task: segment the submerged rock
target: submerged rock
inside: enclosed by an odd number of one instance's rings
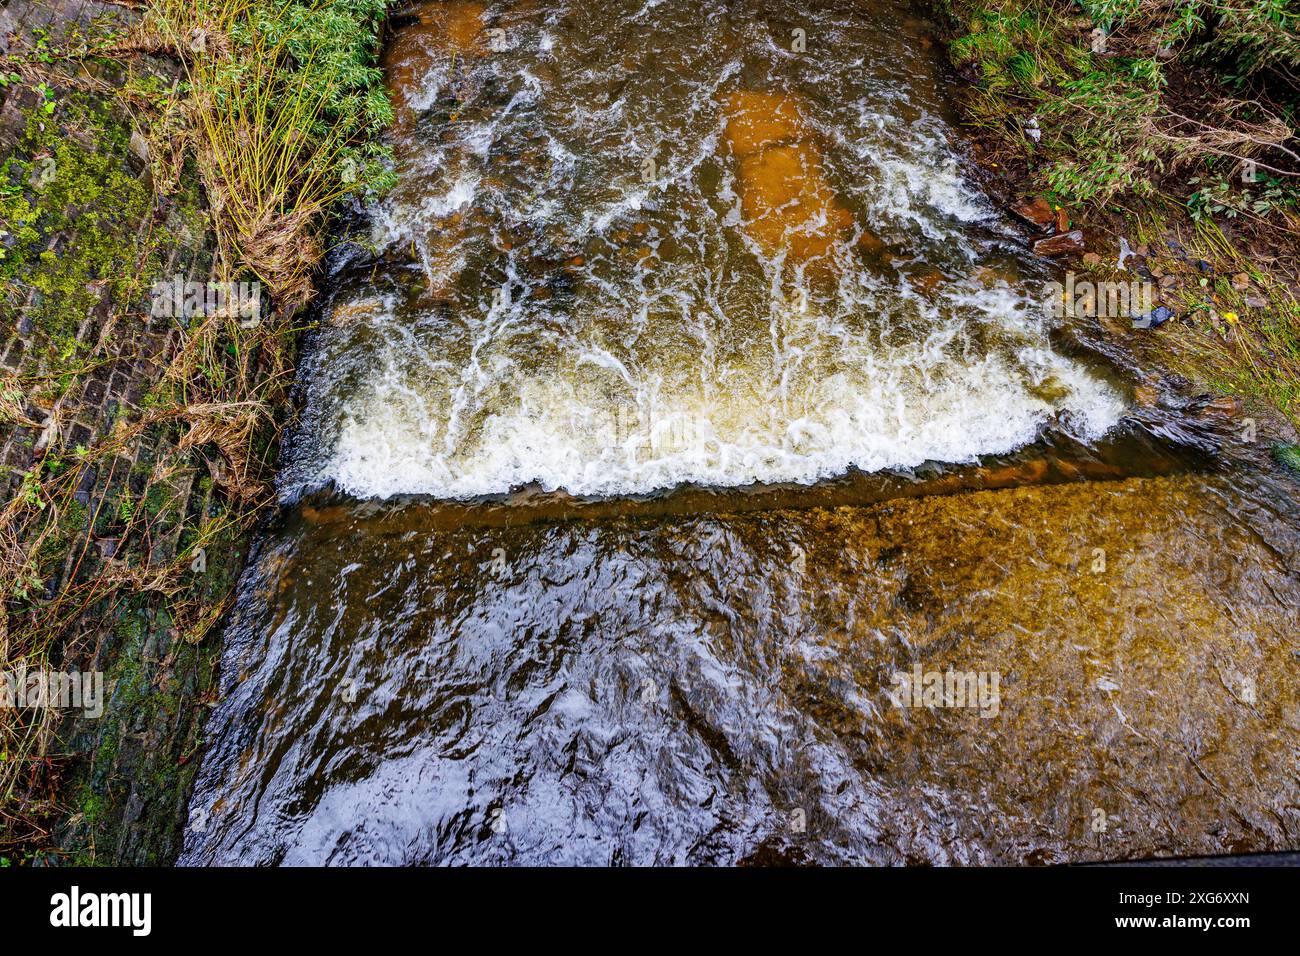
[[[1033,243],[1032,250],[1038,255],[1054,257],[1064,255],[1078,254],[1084,251],[1084,239],[1082,231],[1077,229],[1069,232],[1057,234],[1047,238],[1037,240]]]
[[[803,123],[801,108],[794,98],[784,94],[744,91],[731,94],[724,100],[727,140],[737,161],[745,231],[768,257],[786,248],[788,263],[797,264],[825,256],[853,225],[852,215],[841,205],[824,172],[821,154]]]
[[[927,296],[931,295],[946,279],[945,275],[938,269],[933,267],[929,267],[909,278],[911,285]]]
[[[733,155],[740,159],[760,152],[771,145],[796,142],[806,137],[802,113],[797,100],[788,94],[755,91],[739,91],[727,95],[723,101],[726,114],[726,136]]]
[[[396,32],[386,48],[382,63],[387,87],[392,101],[395,121],[399,126],[413,118],[412,100],[425,88],[422,80],[437,59],[454,57],[486,57],[488,49],[483,37],[485,5],[477,0],[458,0],[458,2],[421,3],[408,11],[409,17],[405,26]]]

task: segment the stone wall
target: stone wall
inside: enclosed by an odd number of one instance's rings
[[[151,321],[148,296],[153,280],[178,276],[203,281],[211,272],[212,244],[193,171],[184,174],[180,189],[164,199],[155,195],[146,137],[112,92],[127,82],[170,85],[178,68],[164,59],[142,56],[89,63],[86,83],[51,83],[51,101],[27,77],[0,89],[0,159],[14,158],[9,178],[25,177],[15,210],[44,208],[24,240],[16,223],[0,223],[6,257],[0,263],[0,380],[10,403],[0,403],[0,510],[19,547],[34,548],[37,579],[25,601],[14,598],[22,582],[6,582],[0,605],[0,671],[22,664],[18,635],[25,628],[52,628],[48,666],[105,673],[107,708],[98,720],[68,715],[42,743],[37,790],[23,796],[35,827],[0,829],[0,857],[11,862],[168,863],[176,853],[218,654],[216,633],[176,619],[178,605],[201,608],[210,620],[220,609],[241,566],[244,541],[237,533],[206,549],[206,569],[187,575],[180,594],[150,589],[149,572],[185,560],[194,529],[226,508],[218,482],[219,454],[180,446],[185,423],[172,421],[140,429],[165,372],[185,340],[185,323]],[[55,46],[72,31],[90,35],[129,26],[131,14],[124,7],[90,0],[7,0],[0,10],[0,54],[30,51],[46,30]],[[47,508],[18,501],[40,481],[60,481],[69,492],[52,533]],[[105,595],[92,587],[107,574],[136,582]],[[61,596],[66,600],[56,621],[46,609]]]

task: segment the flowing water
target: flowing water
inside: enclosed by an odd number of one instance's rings
[[[183,860],[192,863],[1048,862],[1300,847],[1297,605],[1300,601],[1300,501],[1228,422],[1166,388],[1159,402],[1137,402],[1122,329],[1049,316],[1040,290],[1059,274],[1027,253],[966,165],[929,27],[901,0],[729,3],[653,0],[419,3],[395,18],[387,55],[399,184],[336,257],[302,375],[303,416],[285,448],[281,512],[240,585]],[[908,696],[896,674],[972,673],[971,699]]]

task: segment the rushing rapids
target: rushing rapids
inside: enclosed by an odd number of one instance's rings
[[[964,176],[937,98],[908,80],[934,68],[925,53],[905,54],[877,19],[830,8],[801,21],[818,55],[783,50],[791,30],[752,14],[700,4],[596,5],[488,12],[476,3],[436,4],[392,45],[388,65],[398,84],[400,186],[375,217],[372,235],[382,275],[368,263],[341,278],[309,381],[311,446],[291,466],[292,482],[308,488],[330,482],[357,498],[411,494],[463,499],[530,486],[580,495],[635,495],[690,482],[718,486],[794,481],[936,461],[963,462],[1026,445],[1048,426],[1091,440],[1115,424],[1124,410],[1120,393],[1095,373],[1054,351],[1038,294],[1042,273],[999,234],[1003,224]]]
[[[1300,601],[1300,505],[1287,481],[1268,472],[1225,426],[1176,401],[1134,403],[1121,345],[1044,307],[1040,290],[1060,273],[1027,255],[966,168],[926,30],[902,1],[720,4],[675,0],[419,3],[397,17],[385,61],[394,100],[398,184],[338,253],[302,374],[303,416],[286,449],[281,511],[240,586],[183,859],[192,863],[726,862],[1050,862],[1295,847],[1300,832],[1295,608]]]

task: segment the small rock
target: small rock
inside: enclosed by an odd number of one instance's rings
[[[1136,329],[1153,329],[1158,327],[1174,317],[1173,311],[1165,306],[1158,306],[1146,315],[1133,320],[1132,327]]]
[[[372,298],[354,302],[341,304],[333,308],[328,320],[331,325],[338,327],[350,325],[365,317],[375,317],[382,312],[382,301]]]
[[[1040,197],[1031,202],[1026,200],[1008,207],[1011,214],[1026,224],[1038,231],[1044,231],[1055,222],[1055,215],[1050,204],[1044,199]]]
[[[1197,414],[1202,418],[1234,418],[1240,416],[1244,410],[1244,404],[1238,396],[1218,396],[1206,402]]]
[[[137,129],[132,132],[130,139],[129,148],[142,162],[147,164],[149,160],[149,146],[148,141],[144,135]]]
[[[992,286],[1002,283],[1014,286],[1018,280],[1015,271],[1011,269],[985,265],[978,268],[971,276],[972,280],[984,286]]]
[[[879,237],[869,230],[864,229],[858,241],[858,246],[869,253],[879,253],[884,251],[886,247],[885,243]]]
[[[1250,285],[1250,277],[1247,273],[1239,272],[1231,276],[1231,284],[1233,289],[1239,291],[1245,291]]]
[[[1260,309],[1265,308],[1268,304],[1266,300],[1259,296],[1252,295],[1245,298],[1245,304],[1252,309]]]
[[[1084,249],[1084,239],[1082,230],[1077,229],[1035,241],[1032,246],[1033,251],[1038,255],[1047,256],[1056,256],[1082,253]]]
[[[1090,268],[1096,268],[1100,263],[1101,259],[1100,255],[1094,252],[1088,252],[1083,255],[1082,260],[1084,266]]]
[[[925,295],[930,295],[947,278],[938,269],[930,268],[923,273],[910,279],[912,284]]]

